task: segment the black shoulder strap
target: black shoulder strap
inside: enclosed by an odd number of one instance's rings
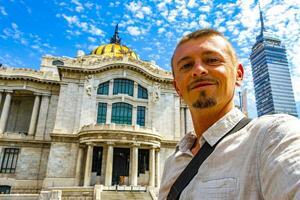
[[[179,176],[173,184],[167,197],[167,200],[178,200],[182,192],[198,172],[199,169],[201,165],[209,156],[214,150],[220,141],[228,135],[234,133],[238,131],[248,124],[251,120],[251,119],[245,117],[235,126],[226,134],[221,138],[218,141],[215,145],[211,147],[206,141],[204,144],[187,166]]]

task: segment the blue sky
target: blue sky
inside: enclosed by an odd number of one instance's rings
[[[240,60],[246,70],[246,77],[243,87],[249,89],[248,102],[251,116],[256,116],[255,102],[249,57],[251,49],[260,30],[258,5],[256,0],[223,1],[219,0],[210,1],[206,0],[199,1],[193,0],[159,0],[145,1],[139,0],[111,1],[105,0],[93,1],[73,0],[69,1],[23,0],[0,0],[0,63],[14,67],[39,69],[40,61],[42,56],[48,54],[56,56],[62,56],[75,57],[77,50],[83,50],[86,54],[99,45],[108,43],[114,31],[114,26],[119,22],[119,31],[123,44],[133,49],[142,60],[153,61],[162,68],[170,70],[170,58],[177,41],[184,35],[199,28],[208,27],[215,28],[222,32],[232,41]],[[266,28],[286,44],[295,97],[300,109],[300,0],[261,0],[260,2],[264,15]]]

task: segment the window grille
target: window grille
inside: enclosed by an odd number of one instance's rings
[[[112,106],[112,115],[111,119],[112,123],[121,124],[127,124],[131,125],[132,123],[132,105],[125,103],[113,103]]]
[[[19,150],[18,148],[5,148],[1,166],[1,173],[15,173],[17,162],[18,158]]]

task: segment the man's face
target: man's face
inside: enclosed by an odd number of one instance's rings
[[[221,36],[212,36],[208,37],[204,37],[197,39],[192,39],[178,46],[175,51],[172,63],[174,72],[174,84],[178,93],[190,107],[200,109],[217,108],[221,109],[233,101],[234,91],[235,85],[239,85],[243,77],[243,70],[242,66],[232,62],[232,57],[229,50],[227,42]]]

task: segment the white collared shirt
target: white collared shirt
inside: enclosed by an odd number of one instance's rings
[[[181,195],[180,200],[192,200],[225,199],[253,200],[260,199],[273,200],[300,199],[300,120],[294,117],[283,114],[278,114],[274,115],[268,115],[254,119],[245,127],[236,133],[226,136],[218,145],[213,152],[204,162],[196,175],[184,190]],[[194,156],[190,150],[196,138],[195,133],[187,133],[178,144],[174,153],[166,160],[159,193],[159,200],[165,200],[171,187],[177,178]],[[206,141],[212,146],[223,136],[233,128],[245,115],[235,108],[204,132],[200,141],[200,146]]]

